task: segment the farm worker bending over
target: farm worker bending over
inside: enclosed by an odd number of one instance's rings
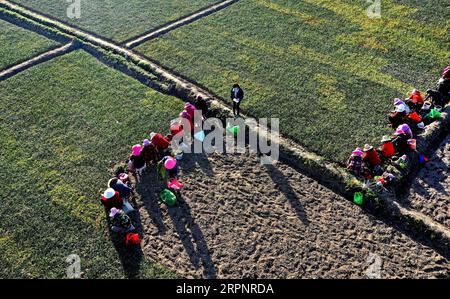
[[[443,103],[442,107],[446,105],[450,100],[450,68],[448,67],[446,67],[441,78],[439,79],[438,86],[438,90],[441,94],[442,95],[444,104]]]
[[[200,95],[196,97],[195,106],[197,110],[201,110],[202,111],[202,115],[205,120],[206,115],[208,112],[209,107],[207,101],[204,99]]]
[[[131,231],[135,229],[128,215],[122,210],[120,210],[116,208],[112,208],[109,215],[110,216],[111,224],[111,229],[112,231],[122,233]]]
[[[444,105],[443,97],[442,96],[440,92],[436,90],[428,89],[426,92],[427,95],[426,96],[424,100],[424,101],[428,101],[428,100],[435,106],[439,106],[443,107]]]
[[[382,157],[386,158],[387,159],[392,157],[395,153],[394,145],[392,141],[387,135],[383,136],[381,141],[382,143],[381,149]]]
[[[403,131],[408,137],[409,139],[413,138],[413,134],[411,129],[410,128],[408,124],[404,124],[400,125],[397,129],[399,129]]]
[[[409,150],[408,139],[409,139],[406,133],[400,128],[398,128],[395,133],[396,136],[393,141],[392,141],[394,145],[395,153],[399,155],[402,155],[408,152]]]
[[[160,158],[159,159],[159,154],[157,149],[156,146],[151,143],[149,139],[145,139],[143,142],[143,147],[141,153],[143,159],[145,163],[149,164],[158,162]]]
[[[132,192],[132,190],[129,186],[124,183],[119,179],[115,177],[115,178],[110,179],[108,182],[108,187],[113,189],[117,192],[119,192],[120,197],[123,198],[128,198]]]
[[[364,146],[364,150],[363,159],[364,163],[376,173],[380,172],[381,170],[380,165],[381,167],[382,162],[376,150],[373,146],[367,144]]]
[[[119,192],[111,188],[107,188],[101,197],[101,201],[105,209],[109,210],[113,208],[121,208],[123,205],[123,201],[121,197]]]
[[[130,160],[129,167],[130,171],[135,172],[137,171],[139,174],[143,171],[145,170],[146,166],[142,153],[142,146],[139,144],[137,144],[132,147],[132,153],[129,160]]]
[[[191,132],[194,132],[194,119],[195,118],[191,117],[190,113],[185,110],[179,114],[180,120],[181,125],[183,126],[183,130],[188,130],[187,126],[189,126]],[[195,112],[195,109],[194,110]]]
[[[409,107],[408,106],[405,102],[398,98],[397,98],[395,99],[394,100],[394,105],[396,108],[399,107],[404,107],[404,109],[407,115],[408,114],[411,112]]]
[[[244,92],[242,88],[237,84],[234,84],[231,90],[231,98],[233,101],[233,113],[235,116],[239,116],[240,114],[240,104],[244,97]]]
[[[194,119],[194,114],[196,109],[194,105],[188,102],[184,106],[184,111],[186,111],[189,115],[191,119]]]
[[[362,156],[363,156],[363,151],[358,147],[353,151],[351,156],[350,157],[347,162],[347,169],[355,175],[357,176],[364,175],[365,171],[365,168]]]
[[[162,161],[164,164],[164,166],[168,173],[170,178],[176,178],[178,175],[178,169],[177,160],[174,158],[170,156],[165,156],[162,160]]]
[[[407,100],[408,105],[411,109],[415,111],[419,111],[423,105],[424,103],[424,98],[419,90],[415,89],[414,89]]]
[[[150,135],[150,139],[151,143],[159,150],[162,151],[168,148],[170,144],[170,140],[159,133],[155,133],[153,131]]]
[[[407,120],[407,114],[404,106],[400,105],[401,106],[396,106],[395,111],[391,112],[390,116],[389,117],[390,126],[393,128],[396,128]]]

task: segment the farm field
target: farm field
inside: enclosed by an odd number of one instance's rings
[[[70,5],[65,1],[43,0],[15,0],[14,2],[21,4],[66,22],[97,34],[114,40],[120,42],[138,35],[200,9],[210,4],[217,2],[217,0],[131,0],[127,1],[117,0],[81,0],[81,17],[78,19],[72,19],[67,16],[67,9]]]
[[[85,52],[79,50],[37,66],[0,83],[0,165],[3,183],[1,196],[3,203],[0,208],[0,244],[1,258],[0,277],[34,277],[57,278],[65,277],[66,257],[71,254],[78,254],[81,258],[82,268],[87,278],[119,278],[125,276],[121,262],[107,234],[105,216],[100,200],[99,192],[105,189],[109,178],[108,169],[112,163],[125,159],[132,144],[140,142],[153,130],[162,130],[183,106],[181,101],[158,93],[134,80],[102,64]],[[141,263],[141,269],[136,275],[142,277],[173,277],[173,274],[144,259]]]
[[[59,43],[48,39],[35,33],[9,23],[0,19],[0,62],[0,71],[12,65],[19,63],[47,50],[57,45]],[[20,47],[16,46],[20,44]]]
[[[136,50],[191,79],[229,101],[229,88],[235,82],[239,82],[248,95],[242,105],[245,112],[257,117],[280,117],[281,132],[329,160],[344,162],[355,145],[361,146],[368,142],[378,144],[380,136],[391,132],[386,125],[393,98],[404,97],[414,88],[424,90],[434,86],[450,52],[447,45],[447,20],[442,16],[430,13],[431,7],[441,7],[444,13],[445,1],[435,1],[432,5],[417,1],[383,1],[382,19],[368,19],[363,2],[320,0],[293,1],[287,0],[249,0],[239,2],[224,10],[140,45]]]
[[[400,229],[392,227],[368,214],[355,205],[309,178],[282,163],[275,165],[261,165],[257,155],[248,153],[239,155],[197,155],[186,154],[180,164],[180,176],[185,185],[178,204],[174,208],[155,204],[161,186],[156,183],[156,171],[148,172],[136,187],[137,205],[144,225],[143,252],[154,260],[187,278],[217,278],[221,279],[264,278],[366,278],[370,256],[376,256],[383,262],[379,269],[381,278],[448,278],[450,274],[450,262],[448,257],[413,238]]]
[[[61,45],[42,36],[68,41],[59,55],[37,60],[0,78],[0,174],[2,178],[0,214],[0,278],[70,278],[67,258],[74,254],[81,258],[82,279],[140,278],[275,279],[347,278],[450,278],[449,141],[450,107],[442,107],[442,118],[429,125],[420,136],[414,132],[416,151],[406,151],[406,168],[393,161],[383,161],[383,171],[394,173],[396,180],[380,186],[375,169],[369,181],[349,174],[342,165],[354,148],[369,143],[378,146],[382,135],[393,134],[386,120],[395,97],[405,98],[410,90],[433,88],[450,56],[448,40],[448,1],[382,0],[381,18],[368,18],[366,1],[344,0],[240,0],[220,10],[149,37],[130,43],[124,41],[218,1],[146,0],[81,0],[81,20],[69,19],[66,14],[68,1],[14,1],[68,23],[64,27],[28,14],[25,8],[19,16],[6,6],[0,9],[0,70]],[[100,198],[116,166],[124,164],[133,146],[149,136],[151,131],[169,134],[169,124],[195,96],[213,93],[211,115],[225,119],[230,105],[229,92],[233,83],[239,83],[247,93],[242,107],[246,116],[280,118],[283,137],[280,160],[264,165],[261,154],[248,150],[252,139],[248,135],[245,153],[177,153],[177,178],[183,186],[179,190],[161,179],[153,164],[137,176],[129,175],[133,191],[130,201],[136,211],[129,214],[141,240],[130,247],[113,240],[126,235],[111,231]],[[171,188],[177,199],[173,206],[160,200],[162,190]],[[80,34],[69,29],[73,25],[93,33]],[[26,29],[1,20],[1,16]]]

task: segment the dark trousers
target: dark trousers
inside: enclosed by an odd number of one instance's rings
[[[233,101],[233,114],[239,116],[240,114],[240,101],[236,103],[237,102]]]

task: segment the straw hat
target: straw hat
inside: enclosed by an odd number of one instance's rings
[[[365,144],[364,148],[364,152],[369,151],[373,149],[373,146],[369,145],[370,144]]]
[[[384,135],[381,140],[382,143],[391,141],[391,138],[389,136],[385,135]]]
[[[110,199],[114,197],[115,193],[115,190],[111,188],[109,188],[105,190],[103,195],[106,199]]]
[[[119,210],[117,208],[113,207],[114,208],[111,208],[109,216],[112,218],[117,214],[119,213]]]

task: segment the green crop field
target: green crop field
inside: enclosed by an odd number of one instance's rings
[[[112,162],[125,159],[131,146],[146,137],[151,130],[166,130],[168,122],[182,110],[183,103],[178,99],[163,95],[104,65],[85,52],[79,50],[35,67],[0,83],[0,167],[2,175],[2,183],[0,213],[0,277],[41,277],[50,278],[65,277],[66,265],[65,258],[71,254],[79,254],[86,278],[118,278],[124,276],[122,264],[105,230],[106,223],[105,214],[99,200],[99,191],[105,188],[108,178],[108,168]],[[144,259],[138,277],[173,277],[173,274]]]
[[[57,45],[57,43],[28,30],[18,27],[0,19],[0,70],[1,70],[9,66],[26,60],[52,47]]]
[[[66,1],[44,0],[16,0],[12,2],[24,5],[84,29],[114,40],[120,42],[138,35],[197,10],[212,3],[219,2],[216,0],[129,0],[125,1],[121,0],[81,0],[80,13],[80,19],[68,17],[67,10],[70,4]]]
[[[279,117],[283,133],[330,160],[343,162],[354,147],[369,142],[377,142],[382,135],[390,132],[386,126],[388,114],[393,97],[405,97],[412,88],[424,89],[433,87],[446,63],[449,52],[447,40],[447,19],[444,15],[446,1],[404,1],[383,0],[380,20],[367,17],[365,1],[337,0],[307,0],[303,1],[281,0],[248,0],[239,2],[226,9],[139,46],[136,50],[156,60],[211,90],[228,101],[229,89],[233,82],[239,82],[246,91],[247,97],[243,105],[244,110],[254,117]]]

